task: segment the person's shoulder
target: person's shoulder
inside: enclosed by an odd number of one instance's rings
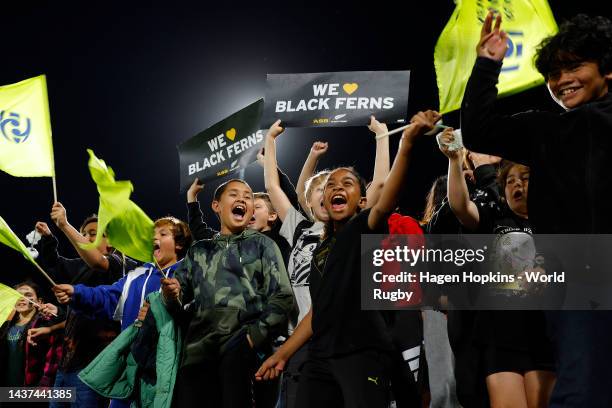
[[[290,206],[288,209],[284,220],[283,223],[288,223],[295,226],[300,223],[308,219],[304,214],[294,207]]]
[[[151,263],[144,263],[144,264],[137,266],[126,273],[126,277],[128,280],[132,280],[145,275],[149,270],[153,268],[153,264]]]
[[[215,245],[218,240],[221,236],[219,232],[216,232],[212,237],[208,238],[200,239],[192,243],[188,251],[189,252],[195,252],[205,250],[210,247]]]
[[[272,244],[276,244],[275,240],[267,235],[258,231],[254,230],[246,230],[244,234],[246,240],[250,240],[256,242],[257,245],[266,247]]]
[[[362,210],[356,214],[350,219],[345,227],[346,230],[352,233],[356,230],[363,232],[370,232],[368,225],[368,221],[369,215],[371,211],[371,208],[367,208]]]

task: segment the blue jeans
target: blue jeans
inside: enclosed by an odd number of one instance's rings
[[[79,371],[65,372],[58,369],[54,386],[55,387],[75,387],[76,400],[72,403],[66,402],[51,402],[49,406],[51,408],[103,408],[108,406],[108,400],[97,393],[82,382],[77,375]]]

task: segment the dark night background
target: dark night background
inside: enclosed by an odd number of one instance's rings
[[[107,4],[86,8],[52,2],[2,6],[0,84],[7,85],[43,73],[47,75],[59,200],[67,207],[69,221],[77,228],[86,216],[98,210],[98,195],[87,168],[87,148],[91,148],[114,169],[118,179],[131,179],[135,188],[132,198],[153,219],[168,214],[186,218],[185,195],[178,192],[178,159],[176,145],[264,95],[265,74],[363,70],[412,70],[408,118],[418,110],[438,107],[433,57],[434,44],[455,7],[451,0],[432,0],[424,2],[378,2],[370,6],[332,4],[302,7],[287,2],[274,5],[269,3],[201,2],[196,6],[176,2],[155,6],[132,2],[114,6]],[[369,131],[365,128],[288,129],[278,142],[278,156],[280,165],[295,182],[313,140],[330,142],[329,150],[319,168],[345,164],[355,165],[365,177],[372,176],[375,143]],[[53,197],[50,178],[14,178],[0,171],[0,214],[23,240],[38,219],[52,224],[49,215]],[[405,213],[419,218],[427,190],[436,177],[446,172],[447,162],[432,139],[423,141],[415,150],[409,177],[400,205]],[[32,266],[17,253],[0,244],[0,281],[14,284],[29,275],[48,288]],[[531,109],[557,109],[542,86],[501,101],[500,109],[509,112]],[[558,24],[580,12],[610,16],[608,1],[549,1]],[[246,171],[246,178],[255,191],[263,189],[263,171],[255,164]],[[203,207],[208,207],[216,184],[208,185],[199,197]],[[77,256],[67,240],[59,237],[64,256]],[[457,126],[457,113],[445,116],[445,123]],[[399,139],[391,138],[392,156]],[[216,227],[216,221],[209,210],[208,221]],[[52,225],[55,235],[62,234]]]

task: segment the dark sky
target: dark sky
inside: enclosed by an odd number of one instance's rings
[[[199,6],[167,1],[163,6],[114,5],[105,3],[97,7],[85,8],[51,2],[31,2],[27,5],[2,6],[0,84],[8,84],[43,73],[47,74],[59,199],[67,208],[69,221],[77,227],[85,216],[97,211],[98,196],[88,171],[86,148],[91,148],[114,169],[118,179],[130,179],[136,187],[132,197],[153,219],[168,214],[186,218],[185,197],[178,192],[178,164],[176,145],[264,95],[265,73],[289,73],[364,70],[412,70],[408,117],[418,110],[437,107],[437,92],[433,62],[433,48],[454,7],[452,0],[431,0],[424,2],[380,2],[367,6],[328,3],[309,7],[290,6],[291,2],[273,3],[199,2]],[[279,164],[295,182],[312,141],[329,140],[330,148],[320,167],[351,164],[368,178],[373,170],[374,142],[366,127],[337,129],[288,129],[278,143]],[[0,172],[0,213],[23,240],[37,220],[49,221],[52,193],[50,178],[19,179]],[[407,214],[418,216],[423,206],[425,193],[435,177],[446,172],[447,162],[430,139],[416,148],[409,181],[402,198],[402,207]],[[580,12],[611,16],[605,1],[550,1],[558,23]],[[503,100],[500,109],[512,112],[533,108],[554,109],[543,86]],[[33,272],[33,268],[15,252],[1,247],[0,282],[14,282]],[[247,170],[246,178],[255,190],[263,190],[263,172],[255,165]],[[199,197],[207,207],[216,184],[210,184]],[[74,257],[74,251],[60,238],[65,256]],[[458,118],[452,113],[444,120],[452,125]],[[392,138],[393,152],[398,139]]]

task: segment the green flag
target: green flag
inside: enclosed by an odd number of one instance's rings
[[[0,215],[0,243],[4,244],[13,249],[19,252],[27,259],[32,263],[36,264],[35,260],[30,253],[25,245],[17,236],[11,229],[2,217]]]
[[[493,0],[455,0],[456,7],[449,21],[442,32],[435,47],[434,58],[439,94],[440,112],[445,113],[460,108],[465,88],[476,58],[476,47],[480,37],[481,28],[487,13],[491,9],[502,14],[502,28],[508,35],[508,50],[504,59],[498,85],[499,96],[507,96],[527,89],[543,83],[543,78],[535,68],[533,62],[537,46],[543,39],[556,33],[558,29],[550,8],[546,0],[507,0],[502,2]]]
[[[0,326],[4,323],[15,307],[16,303],[22,296],[19,292],[5,285],[0,283]]]
[[[54,166],[50,119],[45,75],[41,75],[10,85],[0,86],[0,169],[14,176],[27,177],[54,176]]]
[[[134,187],[130,181],[116,181],[114,172],[111,168],[106,166],[105,162],[97,158],[91,149],[87,149],[90,156],[89,163],[89,170],[99,193],[98,228],[96,240],[93,244],[82,245],[86,248],[93,248],[99,245],[101,238],[106,234],[109,244],[126,255],[143,262],[152,262],[154,222],[129,198]]]

